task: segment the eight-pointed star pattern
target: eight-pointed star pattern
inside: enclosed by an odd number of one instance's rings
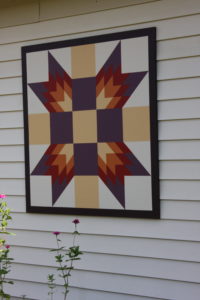
[[[38,175],[51,176],[52,186],[52,204],[55,204],[74,176],[99,176],[100,178],[124,209],[125,207],[125,176],[149,176],[150,174],[131,151],[125,143],[123,139],[123,120],[122,108],[137,88],[147,73],[147,71],[127,73],[122,73],[121,58],[121,43],[119,42],[96,76],[92,76],[83,78],[74,78],[69,75],[56,60],[49,51],[48,56],[49,80],[45,82],[29,83],[29,86],[44,106],[50,115],[50,144],[38,163],[32,171],[31,175]],[[90,126],[85,126],[88,121]]]

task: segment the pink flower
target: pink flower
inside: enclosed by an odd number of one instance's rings
[[[57,236],[58,234],[59,236],[60,232],[56,231],[52,233]]]
[[[7,196],[4,194],[0,194],[0,198],[3,199]]]
[[[5,245],[5,248],[8,249],[10,248],[10,245]]]
[[[80,223],[79,219],[75,219],[71,222],[74,223],[75,225]]]

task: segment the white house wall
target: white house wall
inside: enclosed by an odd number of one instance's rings
[[[161,215],[161,220],[130,219],[80,216],[81,223],[79,227],[81,234],[79,241],[81,248],[85,253],[75,270],[71,279],[71,289],[69,300],[186,300],[200,300],[200,144],[200,0],[194,0],[125,0],[111,0],[57,1],[43,0],[39,1],[15,1],[16,5],[12,6],[12,1],[0,5],[0,192],[7,194],[8,205],[12,208],[13,220],[9,229],[17,235],[9,238],[12,254],[15,260],[9,277],[15,281],[15,285],[9,287],[9,292],[16,298],[25,293],[29,299],[47,299],[46,276],[53,271],[56,264],[47,249],[54,247],[54,238],[50,232],[57,230],[64,232],[63,239],[70,245],[73,227],[71,223],[73,216],[44,215],[40,214],[25,214],[25,191],[23,123],[21,56],[21,46],[141,28],[157,26],[158,105]],[[59,295],[56,300],[62,299]]]

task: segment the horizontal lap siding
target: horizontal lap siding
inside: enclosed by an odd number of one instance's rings
[[[125,294],[119,292],[118,294],[109,292],[93,290],[94,289],[84,288],[86,287],[82,288],[73,287],[74,286],[70,287],[70,294],[68,295],[68,299],[71,300],[75,300],[73,299],[79,300],[94,299],[94,294],[95,296],[95,300],[109,299],[110,300],[158,300],[161,298],[150,297],[146,298],[146,297],[130,294],[132,295]],[[10,286],[10,292],[16,295],[18,295],[18,297],[13,297],[12,300],[17,300],[22,299],[21,296],[20,298],[22,290],[25,295],[29,295],[29,300],[35,300],[36,294],[40,295],[41,299],[46,299],[46,296],[48,292],[46,284],[38,282],[37,283],[25,281],[17,280],[15,280],[15,285]],[[63,297],[61,287],[57,287],[57,290],[59,294],[60,299],[64,298]]]
[[[164,219],[173,219],[178,220],[176,219],[191,220],[200,220],[200,205],[199,200],[188,200],[172,199],[162,200],[161,198],[161,218]],[[15,212],[25,212],[25,196],[8,195],[7,199],[8,207],[12,207],[12,211]]]
[[[200,262],[200,243],[195,241],[175,240],[176,239],[151,238],[127,236],[114,235],[92,234],[82,233],[78,239],[82,250],[87,253],[101,253],[113,255],[136,257],[156,258],[161,259],[181,261]],[[23,258],[22,253],[24,248],[29,247],[37,250],[42,249],[47,249],[46,255],[48,253],[48,249],[56,245],[53,245],[54,239],[50,230],[48,231],[39,231],[23,229],[11,229],[18,236],[9,236],[8,240],[14,247],[22,250],[18,250],[17,259],[22,260]],[[71,233],[62,233],[62,238],[64,243],[69,244],[71,241],[72,237]],[[187,256],[189,252],[191,256]]]
[[[128,275],[156,278],[159,273],[159,278],[172,280],[187,281],[187,282],[200,283],[200,274],[199,263],[195,262],[176,261],[168,259],[163,259],[140,257],[135,257],[127,255],[125,256],[114,254],[84,252],[84,258],[78,263],[77,270],[84,271],[84,270],[102,272],[115,274]],[[23,247],[25,248],[13,246],[11,254],[15,260],[15,264],[24,264],[49,267],[56,267],[56,262],[54,262],[54,253],[48,253],[48,249],[33,248]],[[21,255],[21,251],[23,251],[23,258]],[[32,259],[30,264],[30,255]],[[174,268],[176,269],[176,273],[174,272]]]
[[[165,299],[175,300],[176,299],[188,300],[193,295],[193,300],[199,300],[200,286],[199,284],[195,283],[165,279],[147,277],[139,276],[115,274],[105,272],[91,271],[87,271],[75,270],[71,279],[71,285],[77,287],[82,288],[86,288],[95,290],[111,292],[115,291],[116,293],[141,295],[148,297],[152,297],[159,298],[163,297],[163,293],[165,290]],[[14,264],[12,272],[13,276],[14,277],[19,280],[32,280],[39,283],[46,283],[45,275],[52,272],[54,268],[45,266],[39,267],[33,264],[32,266],[24,264]]]
[[[200,115],[200,28],[200,1],[173,0],[151,1],[104,1],[98,6],[96,1],[86,1],[84,8],[71,6],[56,10],[55,5],[67,5],[65,1],[50,1],[42,0],[40,8],[40,22],[38,22],[39,9],[35,0],[23,7],[23,11],[27,11],[27,18],[14,17],[13,10],[10,19],[10,28],[6,18],[2,19],[0,31],[0,191],[8,195],[8,204],[12,209],[13,219],[9,226],[16,235],[8,237],[8,242],[12,245],[15,262],[10,277],[15,280],[15,285],[9,288],[13,296],[19,297],[25,293],[29,299],[46,299],[46,275],[56,268],[48,250],[55,245],[51,231],[58,230],[63,232],[63,240],[70,245],[72,237],[70,233],[73,229],[71,222],[73,217],[30,214],[25,213],[24,147],[21,65],[21,46],[127,30],[157,26],[158,107],[160,178],[161,220],[128,219],[81,217],[80,230],[82,234],[79,238],[80,247],[85,253],[72,277],[69,299],[83,300],[143,300],[166,299],[171,300],[199,300],[200,288],[199,282],[200,272]],[[63,15],[64,8],[68,13],[69,18]],[[25,25],[11,26],[20,23]]]

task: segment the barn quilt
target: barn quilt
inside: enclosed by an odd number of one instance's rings
[[[27,211],[32,212],[101,215],[137,217],[159,217],[157,149],[156,85],[155,50],[155,28],[117,33],[112,34],[23,47],[22,52],[25,134]]]

